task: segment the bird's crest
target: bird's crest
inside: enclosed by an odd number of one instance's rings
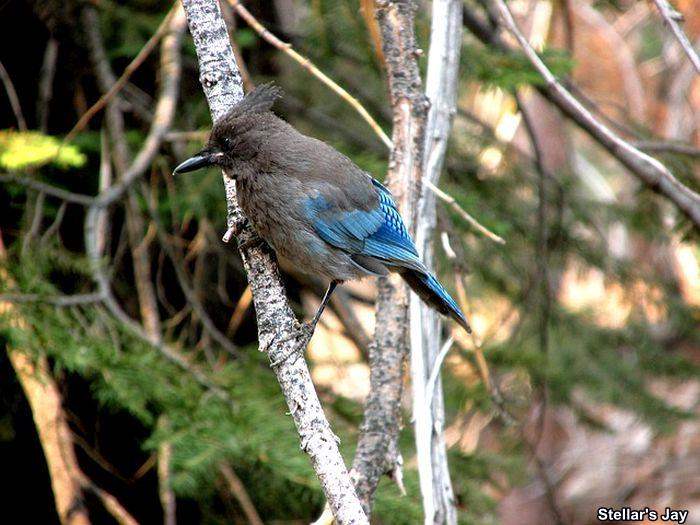
[[[270,110],[275,101],[283,95],[282,89],[270,82],[258,86],[245,96],[242,101],[233,108],[232,113],[236,116],[240,116],[246,114],[252,114],[265,112]]]

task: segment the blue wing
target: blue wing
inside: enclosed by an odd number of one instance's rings
[[[341,199],[342,193],[337,187],[330,193],[322,194],[307,200],[305,210],[317,234],[326,242],[354,256],[373,258],[388,266],[398,270],[409,285],[419,296],[422,300],[443,314],[449,315],[470,332],[470,327],[458,305],[439,282],[420,261],[414,244],[405,226],[390,192],[376,180],[371,179],[375,192],[371,201],[363,210],[360,206],[352,207],[347,199]],[[364,267],[357,258],[352,257],[358,264]],[[372,269],[365,267],[371,274]]]
[[[376,204],[368,210],[358,209],[344,210],[330,199],[321,195],[313,198],[309,198],[306,204],[306,211],[317,234],[326,242],[351,254],[373,257],[391,265],[420,269],[424,268],[418,257],[416,249],[399,213],[389,190],[372,178],[377,200]]]

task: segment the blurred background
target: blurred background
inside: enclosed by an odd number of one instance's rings
[[[174,4],[155,1],[5,0],[0,8],[0,344],[0,459],[4,471],[3,514],[20,516],[23,523],[59,523],[55,498],[65,487],[41,446],[55,440],[57,463],[72,471],[93,524],[119,521],[110,496],[139,523],[157,523],[176,505],[179,523],[307,523],[320,514],[324,499],[298,440],[277,383],[257,345],[252,299],[235,245],[224,244],[225,208],[220,171],[210,170],[172,179],[171,169],[205,142],[211,119],[200,87],[194,47]],[[504,52],[492,42],[499,29],[490,2],[467,0],[458,102],[441,188],[457,201],[452,207],[439,201],[436,246],[439,276],[467,312],[475,331],[472,338],[455,329],[455,344],[443,367],[451,474],[461,522],[480,524],[595,523],[599,505],[690,509],[689,523],[700,523],[700,268],[697,230],[668,201],[644,188],[613,158],[536,91],[542,80],[519,52]],[[661,160],[689,188],[700,189],[700,79],[651,1],[512,0],[509,4],[533,46],[598,119]],[[250,0],[244,4],[250,15],[351,93],[388,133],[392,123],[373,2],[365,0]],[[349,104],[258,33],[233,4],[222,3],[246,87],[273,79],[286,93],[275,110],[304,133],[324,139],[381,181],[387,168],[387,147]],[[351,459],[370,379],[366,356],[374,326],[374,280],[343,285],[307,350],[313,377],[346,458]],[[400,442],[405,462],[405,495],[387,478],[379,487],[373,523],[412,524],[422,520],[408,399]],[[326,285],[285,267],[286,286],[299,316],[311,317]],[[86,203],[79,200],[131,179],[139,176],[118,199],[99,209],[95,231],[86,230]],[[700,40],[700,1],[677,0],[691,42]],[[428,47],[430,4],[418,2],[416,32],[423,49]],[[61,407],[61,428],[45,422],[32,400]],[[90,109],[116,83],[120,86],[102,108]],[[490,232],[486,234],[464,218],[464,210]],[[229,400],[216,395],[214,385],[228,392]],[[171,119],[162,104],[176,104]],[[105,278],[111,295],[99,293]]]

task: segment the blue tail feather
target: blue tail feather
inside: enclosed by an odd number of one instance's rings
[[[464,328],[469,333],[471,333],[471,328],[460,308],[434,275],[416,270],[407,269],[400,272],[403,278],[408,283],[411,288],[425,303],[434,308],[443,315],[448,315]]]

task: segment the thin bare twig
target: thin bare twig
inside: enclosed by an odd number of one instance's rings
[[[355,310],[350,306],[350,297],[343,289],[336,291],[331,299],[331,305],[344,328],[345,333],[353,342],[357,347],[364,358],[367,359],[369,354],[369,349],[371,345],[371,340],[368,334],[355,314]]]
[[[436,186],[431,182],[424,179],[424,183],[428,187],[443,201],[456,212],[475,229],[486,237],[499,244],[506,244],[506,241],[501,237],[488,229],[480,223],[457,203],[457,201],[451,196]]]
[[[432,366],[426,385],[426,390],[425,399],[427,399],[427,410],[431,410],[435,389],[442,365],[445,358],[449,352],[454,342],[453,336],[449,336],[443,344]]]
[[[0,182],[9,183],[15,183],[44,193],[70,203],[79,204],[85,206],[92,206],[96,201],[94,197],[87,195],[73,192],[45,183],[36,180],[30,177],[24,177],[12,174],[0,174]]]
[[[685,53],[693,65],[698,74],[700,74],[700,58],[686,35],[680,26],[679,22],[683,20],[683,15],[672,7],[667,0],[653,0],[658,9],[662,18],[669,27]]]
[[[391,148],[391,140],[375,120],[356,98],[351,95],[342,87],[325,74],[308,59],[293,49],[292,45],[281,40],[268,30],[237,0],[228,0],[229,3],[246,22],[252,28],[266,41],[289,56],[337,94],[357,111],[384,143],[387,147]]]
[[[143,64],[146,59],[155,48],[160,40],[168,30],[170,24],[170,20],[178,7],[177,2],[166,15],[159,26],[156,31],[149,39],[133,60],[127,65],[122,74],[111,86],[79,119],[63,140],[64,144],[70,142],[78,132],[85,128],[94,115],[106,106],[109,101],[117,95],[127,82],[133,73]]]
[[[37,119],[39,123],[39,130],[45,133],[48,128],[49,108],[53,92],[53,85],[55,76],[58,53],[58,42],[55,38],[51,37],[48,41],[45,49],[44,58],[41,69],[38,89],[37,112]]]
[[[249,308],[252,302],[252,291],[249,285],[248,285],[240,296],[232,314],[226,330],[226,334],[229,338],[234,336],[243,320],[245,315]]]
[[[43,244],[47,242],[51,237],[57,233],[60,228],[62,222],[68,205],[64,200],[59,206],[54,219],[50,226],[48,227],[42,235],[40,241]]]
[[[232,468],[226,463],[219,464],[219,470],[226,481],[229,489],[240,505],[248,521],[252,525],[263,525],[263,522],[251,500],[245,486]]]
[[[114,519],[118,525],[140,525],[137,521],[117,499],[116,497],[99,487],[83,474],[80,479],[81,485],[85,491],[91,492],[99,498],[104,508]]]
[[[642,152],[624,140],[599,121],[558,81],[533,49],[516,24],[504,0],[496,0],[495,4],[507,28],[517,40],[529,60],[544,79],[546,84],[537,88],[548,100],[554,104],[570,119],[585,131],[633,174],[649,188],[662,194],[690,219],[696,227],[700,227],[700,195],[678,181],[666,167],[657,160]],[[467,8],[463,12],[463,22],[480,40],[508,53],[513,52],[513,48],[500,38],[497,31],[487,26]]]
[[[21,131],[27,131],[27,125],[22,110],[16,90],[10,76],[1,61],[0,64],[0,80],[3,84],[18,125],[18,129]]]
[[[635,147],[649,152],[668,153],[684,155],[695,158],[700,158],[700,148],[694,146],[686,143],[651,140],[646,140],[644,141],[638,141],[634,142]]]
[[[38,234],[44,217],[44,211],[45,195],[42,191],[38,193],[33,201],[29,195],[25,211],[27,215],[33,215],[30,226],[26,232],[23,239],[21,251],[22,255],[26,254],[35,238]]]

